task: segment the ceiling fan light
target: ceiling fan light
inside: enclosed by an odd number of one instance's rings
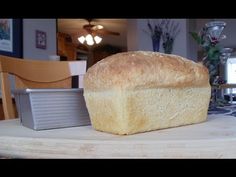
[[[87,41],[87,45],[91,46],[95,44],[94,43],[93,41]]]
[[[99,44],[102,40],[102,38],[98,36],[95,36],[94,39],[96,44]]]
[[[102,29],[105,28],[101,25],[97,25],[97,29]]]
[[[88,34],[85,38],[88,46],[89,44],[90,46],[94,44],[94,42],[93,38],[91,34]]]
[[[88,42],[93,41],[93,38],[91,34],[88,34],[88,36],[87,34],[85,38],[87,42],[90,41]]]
[[[78,38],[79,42],[83,44],[85,42],[85,38],[86,37],[82,36]]]

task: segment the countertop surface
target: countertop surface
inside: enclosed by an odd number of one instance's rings
[[[90,126],[85,126],[38,131],[32,130],[21,125],[19,119],[8,120],[0,121],[0,156],[4,156],[16,158],[236,158],[236,117],[222,114],[210,114],[206,122],[197,124],[142,133],[126,136],[114,135],[102,132],[96,131]]]

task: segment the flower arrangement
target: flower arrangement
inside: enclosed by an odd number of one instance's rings
[[[215,107],[219,106],[223,106],[227,104],[227,102],[223,99],[219,98],[218,100],[217,95],[217,90],[221,84],[225,84],[227,82],[221,76],[220,78],[219,68],[220,64],[225,64],[226,61],[230,55],[233,49],[229,48],[223,48],[220,44],[221,40],[226,38],[226,36],[221,34],[226,24],[226,23],[219,21],[214,21],[208,23],[203,27],[199,33],[194,32],[190,32],[191,35],[204,52],[204,56],[201,61],[203,65],[207,67],[209,72],[210,80],[210,84],[212,87],[210,106],[209,109],[215,109]]]
[[[177,35],[178,35],[180,31],[179,27],[179,23],[175,23],[174,21],[167,20],[165,24],[162,36],[163,41],[162,45],[165,53],[170,54],[172,53],[173,49],[174,41]]]
[[[224,39],[227,37],[225,35],[221,35],[221,33],[223,29],[219,29],[216,33],[216,30],[213,34],[210,30],[209,32],[209,25],[204,26],[202,29],[199,33],[194,32],[190,32],[190,33],[193,38],[201,48],[202,49],[204,53],[204,57],[201,62],[208,68],[210,77],[210,81],[211,85],[213,84],[214,80],[219,74],[219,65],[221,62],[222,51],[222,47],[219,44],[220,40]],[[222,23],[223,26],[226,26],[224,25],[226,24]]]
[[[167,19],[162,19],[164,20],[160,20],[157,24],[153,25],[152,26],[149,20],[148,20],[147,24],[149,32],[145,31],[146,32],[151,36],[153,48],[153,51],[159,51],[160,49],[160,45],[161,37],[163,42],[162,45],[164,52],[169,54],[172,53],[173,49],[174,41],[180,31],[178,22],[177,24],[172,21]]]
[[[153,26],[153,24],[152,26],[149,20],[148,20],[147,24],[149,31],[150,32],[144,31],[146,32],[150,35],[152,40],[153,50],[154,51],[158,52],[160,49],[160,42],[162,34],[162,29],[165,21],[163,20],[162,20]]]

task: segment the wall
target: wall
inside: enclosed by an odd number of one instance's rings
[[[57,53],[56,30],[56,19],[24,19],[23,22],[23,58],[34,59],[43,60],[47,60],[49,59],[49,55],[54,55]],[[40,30],[46,32],[47,38],[47,48],[45,49],[40,49],[36,48],[35,43],[35,30]]]
[[[148,51],[152,51],[152,42],[150,36],[144,31],[146,30],[147,32],[147,20],[149,19],[132,19],[128,21],[127,39],[128,49],[129,51],[140,50]],[[180,56],[187,57],[188,53],[187,52],[187,45],[188,45],[187,41],[187,37],[188,25],[187,26],[188,21],[185,19],[171,19],[179,23],[180,28],[180,32],[176,38],[173,50],[173,54],[182,55]],[[159,22],[160,19],[153,19],[149,20],[154,24]],[[164,52],[161,44],[160,48],[160,52]],[[162,45],[162,40],[161,43]]]
[[[134,51],[138,49],[139,48],[138,45],[138,33],[137,20],[132,19],[128,19],[127,22],[127,50],[130,51]]]
[[[198,45],[195,40],[194,40],[190,34],[190,32],[194,32],[196,28],[197,24],[197,20],[195,19],[187,19],[187,54],[188,58],[194,60],[194,61],[198,61],[198,54],[197,56]]]

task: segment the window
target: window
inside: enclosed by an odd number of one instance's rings
[[[226,77],[227,83],[232,84],[236,84],[236,57],[231,57],[227,60],[226,71]],[[236,88],[235,88],[232,90],[234,94],[235,92],[236,94]],[[227,89],[227,93],[230,93],[229,89]]]

